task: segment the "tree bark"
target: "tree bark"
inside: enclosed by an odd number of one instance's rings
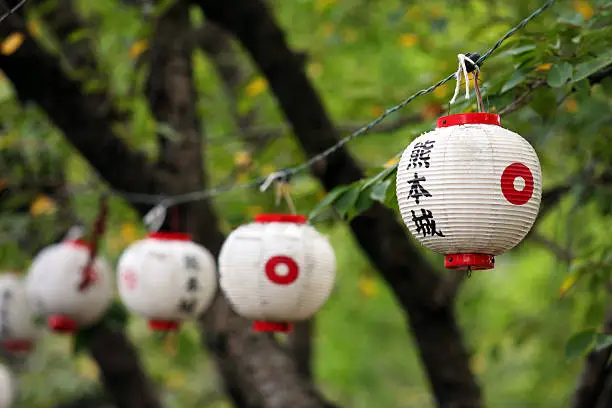
[[[433,299],[442,280],[407,237],[405,230],[397,221],[393,212],[377,204],[350,223],[353,233],[362,248],[392,288],[398,300],[410,317],[409,324],[416,341],[438,405],[442,407],[479,407],[483,405],[480,388],[469,368],[469,357],[455,319],[452,299],[437,305]],[[298,57],[289,50],[282,33],[262,0],[235,0],[232,4],[207,0],[191,0],[201,6],[208,19],[233,33],[240,41],[266,78],[304,151],[311,157],[323,151],[337,142],[338,135],[327,115],[319,98],[308,79]],[[312,171],[327,190],[362,179],[363,173],[354,160],[343,148],[312,167]]]
[[[159,189],[174,194],[206,188],[205,163],[202,153],[202,128],[196,113],[197,96],[194,88],[191,58],[194,43],[189,23],[188,2],[178,1],[158,21],[151,49],[151,68],[147,88],[147,94],[153,114],[158,121],[166,123],[180,135],[179,140],[171,141],[161,139],[161,149],[158,167]],[[219,295],[211,309],[202,319],[206,343],[213,354],[223,378],[224,387],[236,406],[254,408],[325,407],[330,405],[321,397],[312,384],[299,376],[292,360],[282,349],[272,336],[250,332],[250,322],[237,316],[231,309],[223,296]],[[217,228],[218,220],[209,200],[202,201],[177,206],[178,211],[171,210],[169,220],[165,228],[185,231],[192,234],[196,240],[217,256],[225,237]]]

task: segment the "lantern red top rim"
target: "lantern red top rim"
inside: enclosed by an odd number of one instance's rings
[[[284,223],[305,224],[307,221],[307,217],[303,215],[297,214],[260,214],[255,217],[254,221],[257,223],[270,223],[277,222]]]
[[[86,248],[87,249],[91,249],[91,245],[87,240],[81,239],[72,239],[63,241],[64,242],[72,245],[78,247]]]
[[[188,233],[174,232],[155,232],[150,234],[146,237],[153,239],[159,240],[176,241],[192,241],[192,235]]]
[[[469,124],[484,124],[501,126],[501,119],[500,115],[486,112],[473,112],[471,113],[464,113],[445,116],[438,118],[437,123],[437,128],[441,128]]]

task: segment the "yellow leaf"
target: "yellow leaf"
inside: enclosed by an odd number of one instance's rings
[[[137,239],[136,228],[134,224],[130,223],[125,223],[121,225],[120,230],[120,234],[121,238],[124,242],[128,244],[133,242]]]
[[[78,357],[76,363],[76,368],[78,373],[87,379],[94,380],[98,379],[99,375],[99,369],[97,365],[93,362],[91,358],[85,357]]]
[[[251,165],[252,161],[252,157],[250,152],[244,151],[239,151],[234,154],[234,163],[236,166],[245,168]]]
[[[435,118],[441,114],[443,110],[442,106],[438,103],[428,103],[428,104],[424,106],[421,113],[422,117],[426,120],[430,120]]]
[[[24,35],[20,32],[16,32],[11,34],[4,40],[0,46],[0,52],[4,55],[10,55],[14,53],[22,44],[25,39]]]
[[[130,48],[128,53],[131,58],[136,58],[142,54],[148,47],[148,40],[146,39],[143,39],[136,41]]]
[[[399,160],[398,158],[393,158],[384,164],[385,169],[386,168],[388,168],[396,164]]]
[[[564,105],[567,112],[574,113],[578,111],[578,105],[575,99],[571,98],[573,99],[568,99],[566,100]]]
[[[246,214],[249,218],[253,218],[257,215],[263,212],[263,207],[259,206],[248,206],[246,210]]]
[[[346,43],[351,43],[355,42],[358,38],[358,34],[357,30],[350,28],[347,29],[342,32],[342,37]]]
[[[536,71],[547,71],[551,69],[552,63],[544,63],[536,68]]]
[[[562,296],[578,281],[578,274],[571,274],[566,277],[562,283],[559,289],[559,295]]]
[[[35,37],[39,37],[40,35],[40,21],[36,20],[28,20],[27,25],[28,30],[34,38]]]
[[[316,194],[317,200],[321,200],[327,196],[327,194],[326,192],[322,190],[318,190]]]
[[[374,297],[378,295],[379,291],[378,286],[375,280],[366,277],[362,277],[359,281],[359,289],[364,296],[369,297]]]
[[[264,92],[267,88],[268,85],[266,80],[261,77],[257,77],[254,79],[247,85],[246,90],[246,94],[250,97],[255,97],[260,94]]]
[[[310,76],[314,78],[317,78],[321,75],[323,68],[321,64],[317,62],[313,62],[308,64],[307,70]]]
[[[382,106],[378,105],[375,105],[371,107],[370,110],[372,116],[379,116],[383,114],[384,113],[384,109]]]
[[[476,374],[481,374],[486,370],[487,364],[485,356],[481,353],[482,354],[477,354],[472,360],[472,368]]]
[[[57,209],[56,203],[49,197],[44,195],[40,195],[31,203],[30,210],[30,214],[35,217],[43,215],[49,215],[54,213]]]
[[[166,353],[172,356],[175,356],[177,351],[176,343],[176,337],[175,333],[168,333],[165,338],[164,341],[164,349]]]
[[[316,0],[314,6],[316,12],[321,13],[323,12],[332,6],[336,1],[337,0]]]
[[[435,18],[440,17],[444,15],[442,7],[434,6],[430,9],[430,15]]]
[[[264,175],[268,175],[276,171],[276,169],[274,166],[267,164],[265,165],[263,165],[260,169],[260,174]]]
[[[588,1],[584,0],[574,0],[573,4],[574,6],[575,11],[583,15],[584,19],[588,20],[594,15],[594,11],[592,7]]]
[[[399,38],[399,42],[402,47],[406,48],[411,47],[417,44],[419,40],[418,36],[416,34],[408,33],[404,33],[406,34],[402,34]]]
[[[447,96],[448,86],[445,84],[441,86],[435,89],[434,88],[433,95],[438,98],[443,98]]]

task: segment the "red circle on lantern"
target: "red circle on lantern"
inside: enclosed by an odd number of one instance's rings
[[[274,256],[267,261],[265,265],[265,273],[269,280],[276,284],[283,285],[287,285],[292,283],[298,278],[299,272],[299,268],[296,262],[292,258],[285,256]],[[279,275],[276,270],[278,265],[285,265],[288,269],[288,273],[285,275]]]
[[[134,290],[136,288],[138,279],[135,272],[133,270],[129,269],[125,270],[122,274],[122,279],[125,285],[126,289],[130,290]]]
[[[521,163],[515,162],[506,167],[501,176],[501,187],[504,197],[511,203],[515,205],[522,205],[528,202],[533,195],[534,187],[534,183],[533,176],[529,168],[525,165]],[[524,188],[520,191],[515,188],[514,183],[515,179],[520,177],[524,180],[525,184]]]

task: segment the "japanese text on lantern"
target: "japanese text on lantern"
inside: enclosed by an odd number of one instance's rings
[[[200,283],[198,278],[198,274],[200,270],[200,266],[197,258],[192,255],[186,255],[184,258],[184,268],[187,274],[187,278],[185,282],[185,286],[186,296],[180,299],[178,307],[181,312],[189,314],[194,313],[197,302],[195,295],[200,289]]]
[[[414,178],[407,180],[410,187],[407,198],[408,202],[412,197],[417,205],[418,205],[428,197],[433,197],[423,184],[427,181],[425,176],[419,176],[418,169],[425,168],[429,168],[431,164],[431,152],[435,144],[435,140],[427,140],[415,144],[411,152],[409,162],[406,168],[408,170],[414,169]],[[422,234],[423,237],[436,235],[444,238],[444,233],[436,228],[436,221],[433,212],[426,208],[420,208],[420,215],[416,210],[411,210],[412,218],[417,234]]]
[[[0,308],[0,317],[1,321],[0,332],[0,338],[6,338],[10,336],[10,328],[8,322],[9,304],[12,298],[12,292],[7,288],[2,295],[2,305]]]

